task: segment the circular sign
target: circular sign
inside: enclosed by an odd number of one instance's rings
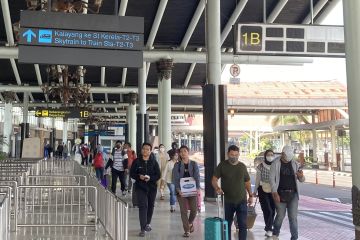
[[[239,76],[240,72],[240,66],[236,64],[232,64],[234,65],[231,65],[230,69],[230,73],[232,77],[236,77]]]

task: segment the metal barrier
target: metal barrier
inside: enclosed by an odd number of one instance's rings
[[[97,228],[98,216],[98,195],[97,188],[92,186],[69,186],[60,185],[56,186],[18,186],[18,192],[17,194],[19,206],[19,212],[18,223],[16,227],[20,226],[25,227],[62,227],[93,227]],[[93,213],[87,210],[87,199],[91,199],[94,199]],[[93,215],[93,220],[88,217]],[[87,192],[90,196],[85,197]]]
[[[15,230],[15,227],[17,223],[17,216],[18,210],[17,212],[18,207],[17,190],[17,185],[18,185],[17,181],[5,180],[0,180],[0,190],[3,186],[6,188],[11,187],[11,189],[9,193],[10,201],[9,200],[10,212],[10,217],[12,213],[14,217],[14,226],[13,230]],[[10,230],[12,230],[11,228],[11,224],[10,226]],[[12,199],[14,200],[11,200]]]
[[[87,186],[87,177],[83,175],[68,175],[64,176],[60,175],[30,175],[26,177],[24,185],[64,185],[83,186]]]
[[[6,226],[9,232],[11,229],[10,225],[11,213],[11,200],[12,190],[10,186],[0,186],[0,193],[4,193],[5,192],[7,200],[7,202],[6,213],[3,213],[7,215],[7,219],[5,227]],[[3,223],[0,224],[1,226]]]
[[[6,193],[2,194],[1,192],[0,195],[0,235],[0,239],[4,240],[8,240],[9,238],[9,228],[8,228],[10,221],[9,215],[8,213],[10,212],[9,207],[10,209],[9,199],[11,199],[7,196],[10,196]]]
[[[88,179],[89,185],[98,188],[98,210],[99,220],[110,237],[115,240],[128,240],[128,204],[124,201],[117,197],[111,192],[104,188],[94,176],[90,176]],[[94,199],[89,198],[89,202],[92,207],[94,207]],[[84,173],[86,173],[87,169],[83,169]]]
[[[45,160],[41,162],[40,170],[40,174],[43,175],[69,175],[74,174],[74,161],[53,160],[52,160]]]

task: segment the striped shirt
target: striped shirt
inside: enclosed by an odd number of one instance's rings
[[[122,150],[118,149],[120,150],[115,150],[113,158],[114,158],[113,163],[113,168],[119,171],[124,171],[123,161],[127,158],[127,154],[124,154],[123,156]]]

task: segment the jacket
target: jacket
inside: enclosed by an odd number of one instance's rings
[[[143,191],[156,190],[157,188],[157,182],[160,178],[161,175],[159,165],[153,155],[150,155],[150,159],[146,161],[142,159],[142,156],[139,156],[132,164],[130,171],[130,177],[136,181],[135,184],[135,188],[138,189],[145,190]],[[150,176],[150,180],[147,182],[140,179],[140,175],[146,175]]]
[[[277,159],[271,164],[270,173],[270,183],[272,191],[273,192],[277,192],[279,186],[280,178],[281,159]],[[292,166],[295,174],[295,179],[297,191],[298,198],[300,196],[298,184],[298,181],[303,182],[305,181],[305,176],[301,177],[303,178],[298,178],[296,174],[299,169],[299,165],[300,166],[296,161],[292,160],[291,163]]]
[[[177,191],[179,191],[181,190],[180,185],[180,179],[183,178],[184,174],[185,167],[183,162],[177,162],[174,166],[172,174],[173,174],[173,184],[174,184]],[[200,177],[199,168],[197,162],[190,160],[189,161],[189,165],[188,169],[190,176],[194,178],[196,182],[196,188],[199,189],[200,189]]]

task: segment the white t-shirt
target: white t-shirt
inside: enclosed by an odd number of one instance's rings
[[[113,158],[113,168],[119,171],[124,171],[123,160],[128,158],[126,152],[123,156],[122,151],[123,150],[117,149],[119,150],[115,150]]]

